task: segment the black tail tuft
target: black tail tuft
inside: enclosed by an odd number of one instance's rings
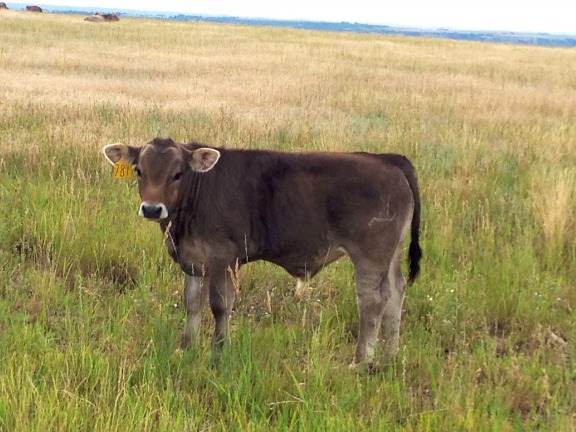
[[[408,282],[411,283],[415,280],[418,275],[420,270],[420,266],[419,262],[422,257],[422,252],[421,248],[419,244],[418,234],[417,232],[415,237],[413,230],[411,241],[409,248],[408,260],[409,266],[409,275]]]

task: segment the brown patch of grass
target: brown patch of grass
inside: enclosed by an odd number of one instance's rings
[[[67,264],[61,265],[62,260],[57,258],[52,248],[45,242],[33,236],[27,236],[14,242],[12,250],[17,255],[23,258],[25,262],[39,269],[54,270],[57,276],[63,278],[67,286],[71,289],[74,285],[74,280],[77,274],[87,278],[96,277],[119,287],[121,291],[132,289],[136,287],[139,272],[134,267],[127,258],[115,258],[113,252],[109,254],[103,252],[101,262],[96,262],[94,257],[86,254],[69,259]]]
[[[544,249],[548,254],[564,249],[568,242],[567,240],[574,235],[574,212],[575,208],[574,199],[576,188],[574,169],[561,169],[557,170],[549,169],[533,177],[531,188],[531,194],[533,207],[544,236]]]

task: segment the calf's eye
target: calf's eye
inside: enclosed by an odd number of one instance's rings
[[[174,181],[180,180],[182,176],[182,172],[179,172],[175,174],[173,178]]]
[[[140,177],[141,177],[142,174],[139,168],[136,167],[135,170],[137,176]]]

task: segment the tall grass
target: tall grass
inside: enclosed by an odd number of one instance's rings
[[[576,430],[575,269],[576,81],[573,49],[566,49],[211,24],[122,19],[119,23],[95,25],[73,16],[1,11],[0,82],[0,211],[0,430],[9,430],[469,430]],[[402,152],[418,169],[422,189],[424,262],[420,279],[408,290],[402,326],[402,347],[397,362],[373,377],[349,372],[358,324],[351,266],[346,260],[332,265],[314,278],[303,302],[293,299],[294,281],[271,264],[254,263],[242,270],[240,296],[232,322],[232,340],[218,369],[210,365],[209,340],[211,317],[206,309],[202,346],[183,353],[174,350],[183,324],[181,271],[167,258],[158,229],[137,217],[138,196],[133,181],[114,181],[99,148],[114,141],[140,145],[159,135],[231,147],[293,150]]]

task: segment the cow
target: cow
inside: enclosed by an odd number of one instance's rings
[[[213,352],[218,353],[228,338],[228,321],[236,296],[234,270],[249,262],[263,260],[279,265],[302,283],[342,256],[347,255],[353,263],[359,315],[359,332],[351,369],[363,363],[368,370],[373,370],[376,343],[381,324],[385,359],[393,360],[399,349],[399,331],[406,281],[401,269],[404,240],[410,230],[411,237],[408,253],[409,282],[413,282],[419,272],[422,253],[419,241],[420,219],[420,199],[415,168],[405,156],[392,154],[311,152],[299,153],[211,147],[196,142],[178,143],[169,138],[158,137],[141,147],[118,144],[107,145],[102,149],[106,158],[113,163],[123,160],[135,168],[141,202],[138,213],[141,217],[158,223],[163,234],[168,252],[186,275],[184,296],[187,318],[181,341],[181,348],[198,343],[202,304],[207,296],[216,325],[212,338]]]
[[[101,14],[103,13],[97,12],[95,14],[87,17],[83,20],[90,22],[112,22],[119,21],[119,19],[117,15],[113,13]]]
[[[10,9],[7,6],[5,2],[0,2],[0,9]]]
[[[93,14],[95,15],[88,16],[84,18],[84,21],[91,22],[97,22],[95,23],[105,22],[105,18],[101,15],[97,14]]]
[[[26,11],[37,12],[43,12],[42,8],[38,6],[26,6]]]
[[[114,22],[115,21],[119,21],[119,19],[117,15],[113,13],[108,13],[104,14],[97,12],[94,14],[97,16],[101,16],[106,21]]]

